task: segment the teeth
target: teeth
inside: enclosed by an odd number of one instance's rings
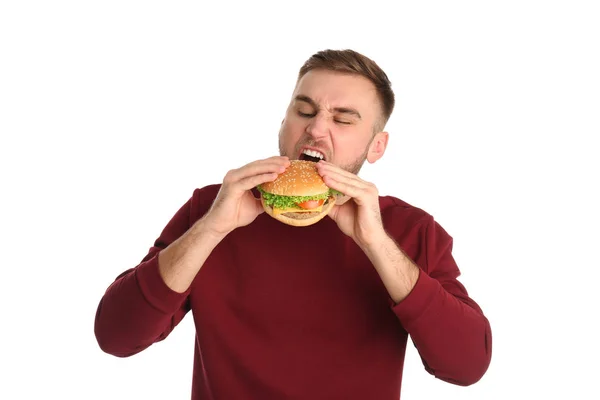
[[[324,157],[324,155],[322,153],[315,151],[307,149],[303,151],[303,154],[305,154],[309,156],[318,158],[323,159]]]

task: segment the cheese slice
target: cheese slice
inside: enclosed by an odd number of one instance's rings
[[[322,205],[312,209],[286,208],[273,208],[273,214],[276,215],[289,212],[298,212],[302,213],[303,212],[321,212],[323,207],[323,205]]]

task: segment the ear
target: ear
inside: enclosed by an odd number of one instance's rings
[[[388,132],[380,132],[375,134],[372,140],[367,154],[367,158],[368,162],[372,164],[378,160],[383,156],[387,146],[388,142],[389,136]]]

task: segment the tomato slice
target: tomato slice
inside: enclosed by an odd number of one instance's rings
[[[300,203],[297,205],[304,209],[312,209],[316,208],[320,206],[324,203],[324,199],[320,199],[322,200],[313,200],[307,201]]]

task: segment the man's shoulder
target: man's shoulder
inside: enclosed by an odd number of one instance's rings
[[[428,217],[431,215],[423,209],[412,204],[404,200],[394,196],[388,195],[383,196],[379,196],[380,208],[382,212],[387,214],[392,213],[397,214],[399,213],[406,216],[410,215],[418,218],[421,217]]]
[[[209,184],[204,186],[195,188],[192,195],[192,199],[200,200],[208,198],[212,201],[216,196],[222,184]]]
[[[428,222],[434,218],[425,210],[397,197],[389,195],[379,196],[380,207],[383,223],[387,226],[402,226],[406,228]]]
[[[209,184],[204,186],[195,188],[193,191],[191,196],[188,201],[191,211],[191,219],[194,220],[201,218],[210,208],[220,189],[221,184]]]

